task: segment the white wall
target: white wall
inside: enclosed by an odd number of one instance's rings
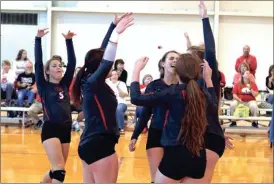
[[[128,70],[129,76],[128,84],[131,80],[131,76],[135,60],[144,55],[150,57],[150,62],[142,74],[151,73],[154,78],[158,78],[159,74],[157,68],[156,70],[157,63],[165,51],[176,49],[175,50],[182,52],[186,51],[186,42],[184,36],[184,32],[189,32],[189,33],[194,44],[198,44],[203,39],[202,34],[202,22],[198,16],[161,15],[135,15],[135,25],[128,29],[120,38],[118,50],[116,58],[122,58],[126,63],[125,67]],[[112,14],[80,13],[54,13],[53,16],[53,28],[53,37],[52,42],[53,54],[61,54],[66,60],[66,49],[64,39],[60,33],[70,30],[75,31],[77,35],[74,40],[75,51],[77,58],[77,66],[82,66],[84,63],[84,58],[87,51],[93,48],[99,47],[108,28],[113,18]],[[162,46],[163,50],[159,50],[158,46]]]
[[[269,66],[273,63],[273,18],[267,18],[245,17],[233,17],[223,16],[220,18],[219,35],[219,58],[220,68],[224,73],[227,81],[227,85],[232,85],[233,76],[236,72],[234,68],[237,58],[242,55],[242,49],[245,44],[248,44],[251,48],[251,54],[256,56],[258,64],[256,76],[256,81],[259,88],[265,89],[265,79],[267,75]]]
[[[273,1],[220,1],[220,11],[229,11],[242,12],[257,13],[261,13],[273,15]]]
[[[185,51],[186,45],[183,35],[185,31],[189,32],[192,42],[196,44],[203,39],[201,21],[198,15],[176,15],[179,13],[198,12],[198,7],[199,1],[105,1],[57,1],[53,3],[52,20],[52,37],[51,44],[46,45],[48,49],[52,48],[52,54],[60,54],[66,61],[66,51],[64,39],[61,34],[70,29],[78,34],[74,40],[78,66],[82,65],[84,61],[84,55],[90,49],[99,47],[111,21],[113,20],[113,13],[90,13],[60,12],[61,9],[54,10],[54,7],[69,7],[80,12],[82,8],[87,12],[90,8],[96,12],[122,12],[129,11],[143,13],[141,14],[135,14],[136,24],[126,32],[121,38],[117,54],[117,58],[123,58],[126,62],[126,68],[129,72],[129,78],[128,83],[130,82],[131,74],[135,60],[142,55],[147,55],[152,59],[143,73],[152,73],[154,78],[158,77],[157,63],[164,52],[171,49],[175,49],[179,51]],[[257,78],[257,83],[260,88],[265,88],[264,84],[269,65],[273,63],[273,16],[268,16],[273,14],[273,1],[219,1],[219,8],[215,6],[214,1],[205,1],[207,8],[212,14],[216,8],[216,21],[218,48],[218,58],[220,65],[220,69],[225,73],[228,85],[231,85],[235,70],[234,69],[236,58],[242,54],[242,48],[245,43],[251,45],[251,54],[255,55],[258,61]],[[28,51],[30,56],[33,57],[33,39],[36,29],[30,27],[1,25],[1,58],[14,58],[20,48],[25,47]],[[28,7],[46,7],[48,1],[21,1],[15,2],[1,1],[1,8]],[[38,27],[46,27],[46,11],[39,17],[45,21]],[[214,15],[210,18],[213,30],[213,26]],[[45,47],[47,36],[42,40]],[[157,49],[158,45],[164,46],[162,50]],[[172,15],[165,15],[160,13],[165,12]],[[45,54],[47,48],[43,48]],[[240,16],[235,16],[238,12]],[[19,27],[22,31],[18,32]]]
[[[46,13],[39,13],[38,16],[38,25],[33,26],[27,25],[17,25],[1,24],[1,60],[9,59],[12,63],[14,61],[20,49],[24,49],[26,50],[31,61],[34,62],[34,43],[35,37],[37,33],[38,28],[45,27],[46,27],[47,23],[46,17]],[[43,39],[43,45],[42,45],[44,53],[47,53],[46,52],[46,43]],[[45,54],[44,55],[44,60],[46,59]]]

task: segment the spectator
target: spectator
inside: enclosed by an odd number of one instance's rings
[[[274,81],[274,65],[271,65],[269,69],[269,73],[267,77],[266,78],[266,86],[268,90],[274,90],[274,83],[273,85]],[[267,98],[267,102],[273,105],[274,101],[273,94],[273,92],[269,94]]]
[[[258,95],[258,89],[256,83],[250,81],[250,76],[249,78],[250,73],[249,71],[245,71],[241,78],[241,81],[235,84],[232,91],[234,100],[230,106],[230,111],[232,116],[233,115],[235,110],[239,104],[244,104],[242,105],[248,106],[252,116],[257,116],[257,110],[258,108],[255,97]],[[258,128],[258,122],[252,122],[252,126]],[[232,126],[236,126],[236,122],[234,121],[235,122],[231,121],[233,122],[229,125]]]
[[[38,93],[37,87],[34,83],[32,91],[33,89],[33,91],[36,95],[36,99],[32,105],[30,107],[29,111],[27,112],[28,114],[32,119],[32,121],[35,125],[35,129],[39,129],[42,125],[43,123],[42,119],[40,119],[38,115],[43,112],[43,106],[42,108],[41,98],[39,94]]]
[[[27,57],[27,51],[23,49],[19,50],[19,51],[15,60],[13,63],[13,71],[15,72],[16,76],[17,78],[17,76],[25,71],[25,65],[26,61],[30,60]]]
[[[237,72],[234,76],[233,83],[234,84],[238,83],[241,79],[241,77],[245,71],[250,71],[249,65],[246,63],[244,62],[240,64],[238,70],[238,74]],[[253,74],[251,72],[250,74],[250,80],[255,83],[255,79]]]
[[[9,106],[10,100],[11,102],[12,95],[14,91],[14,82],[16,78],[15,74],[11,69],[11,65],[10,61],[6,60],[5,59],[2,63],[2,67],[1,82],[1,99],[6,99],[4,104],[5,106]]]
[[[142,93],[143,95],[147,86],[153,79],[153,78],[150,74],[146,74],[143,78],[142,83],[144,84],[140,85],[141,94]],[[137,106],[136,109],[134,120],[135,126],[138,122],[138,118],[140,117],[143,107],[141,106]],[[143,132],[147,132],[148,128],[146,127]]]
[[[35,85],[35,76],[33,72],[33,64],[29,61],[25,63],[25,72],[18,75],[17,79],[18,95],[18,106],[21,107],[23,106],[25,96],[29,97],[28,98],[28,105],[26,106],[30,107],[34,100],[35,94],[34,83]]]
[[[116,115],[118,126],[120,130],[120,134],[124,134],[124,115],[127,109],[127,103],[125,99],[126,96],[128,96],[128,92],[126,84],[122,81],[119,81],[118,72],[114,69],[111,74],[112,74],[110,80],[107,80],[107,83],[111,88],[116,96],[118,104],[117,107],[116,111]]]
[[[247,45],[246,44],[243,48],[243,55],[239,57],[236,61],[235,68],[235,69],[238,73],[239,67],[243,62],[244,62],[248,64],[250,71],[250,73],[254,75],[255,78],[255,75],[257,67],[257,62],[256,57],[250,54],[250,47]]]
[[[79,102],[74,102],[72,93],[73,87],[77,74],[81,68],[82,67],[77,67],[75,70],[73,79],[70,86],[69,91],[69,95],[71,100],[70,105],[71,103],[71,112],[76,111],[78,114],[77,118],[75,119],[77,120],[73,119],[72,130],[76,131],[80,131],[80,127],[79,122],[81,122],[84,118],[84,116],[81,105]]]
[[[118,74],[119,77],[118,80],[124,82],[126,85],[127,81],[128,74],[127,72],[124,68],[124,61],[121,59],[117,59],[114,64],[114,70],[116,70]]]

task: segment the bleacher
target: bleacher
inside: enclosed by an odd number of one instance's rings
[[[268,127],[271,120],[271,117],[265,116],[266,111],[267,112],[272,112],[272,109],[265,109],[259,108],[258,111],[262,112],[256,117],[238,117],[230,116],[229,108],[229,104],[233,101],[223,99],[222,102],[222,106],[221,108],[223,112],[219,117],[222,126],[226,133],[233,133],[243,135],[256,135],[258,134],[263,135],[267,135]],[[25,123],[29,121],[29,118],[24,115],[20,118],[14,118],[4,117],[3,114],[4,111],[18,111],[27,112],[29,108],[15,107],[1,107],[1,125],[5,124],[5,125],[9,124],[10,125],[20,125],[25,126]],[[133,121],[135,116],[136,106],[130,103],[130,97],[126,97],[127,105],[128,107],[125,115],[129,118],[127,119],[125,129],[129,131],[133,131],[135,125]],[[259,123],[259,128],[255,128],[250,125],[251,124],[249,123],[253,121],[258,121]],[[229,124],[231,120],[236,121],[238,125],[234,127],[229,127]],[[259,103],[262,101],[258,100],[257,102]],[[76,112],[72,112],[73,116]]]

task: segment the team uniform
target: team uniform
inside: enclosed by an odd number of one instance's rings
[[[162,132],[165,123],[166,123],[167,119],[165,118],[168,111],[167,106],[163,104],[160,104],[162,105],[151,107],[153,106],[144,106],[141,113],[140,117],[138,120],[139,122],[137,123],[133,133],[131,139],[138,139],[139,136],[142,132],[145,127],[147,127],[147,124],[151,116],[152,115],[150,127],[149,128],[147,141],[146,148],[147,149],[158,147],[162,147],[160,140],[161,140]],[[145,91],[145,94],[149,94],[149,93],[157,91],[159,92],[169,87],[162,79],[157,79],[148,84],[148,85]]]
[[[206,148],[216,153],[221,157],[223,155],[225,148],[225,142],[224,133],[220,125],[219,121],[218,112],[218,108],[215,112],[208,109],[207,110],[207,120],[208,124],[205,136],[205,144]],[[209,65],[212,70],[212,80],[216,96],[217,96],[217,100],[219,103],[220,89],[220,81],[219,72],[217,69],[217,64],[215,50],[215,43],[214,39],[209,20],[209,18],[204,18],[203,20],[202,18],[203,26],[204,37],[205,49],[205,59],[208,61]]]
[[[44,116],[44,123],[42,129],[41,138],[43,142],[48,139],[55,137],[59,139],[61,143],[71,143],[71,129],[72,121],[70,105],[69,91],[69,87],[72,80],[75,68],[76,62],[72,39],[66,39],[67,52],[68,56],[68,64],[67,69],[61,81],[57,84],[52,83],[45,80],[44,75],[44,68],[42,59],[42,55],[41,38],[37,37],[35,39],[35,73],[37,88],[42,101]]]
[[[161,144],[164,149],[164,155],[160,163],[159,168],[160,172],[166,176],[175,180],[179,180],[185,177],[189,177],[199,179],[203,177],[205,172],[206,166],[206,156],[205,149],[200,150],[200,156],[196,156],[191,153],[181,142],[177,141],[181,126],[181,121],[183,118],[186,105],[186,101],[184,96],[186,88],[186,84],[172,85],[164,90],[157,92],[153,92],[145,95],[141,95],[138,82],[133,82],[130,87],[131,97],[131,102],[136,105],[145,106],[157,106],[163,104],[167,104],[167,111],[165,115],[166,119],[167,119],[162,133],[161,140]],[[218,108],[216,96],[213,88],[208,88],[208,92],[203,92],[206,96],[207,100],[207,109],[214,111]]]
[[[81,89],[83,97],[82,105],[85,118],[85,127],[82,133],[78,149],[78,153],[79,157],[83,160],[89,165],[101,159],[111,155],[115,153],[115,144],[117,144],[119,139],[119,130],[117,125],[116,116],[117,100],[115,95],[111,88],[106,84],[105,80],[107,76],[113,65],[113,61],[102,59],[102,60],[98,68],[94,73],[90,74],[84,78],[81,82]],[[101,47],[105,49],[107,45],[112,32],[116,26],[112,23],[104,39]]]

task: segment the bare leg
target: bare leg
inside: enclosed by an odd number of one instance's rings
[[[154,182],[155,175],[157,171],[159,165],[163,157],[163,152],[164,154],[163,148],[159,147],[155,148],[151,148],[147,150],[147,155],[149,163],[151,179],[152,182]]]
[[[89,171],[89,167],[87,166],[89,166],[86,162],[82,160],[83,175],[83,183],[95,183],[95,182],[92,172]]]
[[[55,138],[51,138],[43,142],[43,145],[45,149],[50,162],[52,167],[52,171],[57,170],[64,170],[65,164],[62,149],[61,143],[59,139]],[[60,181],[54,179],[53,178],[52,183],[61,183]],[[45,182],[44,180],[43,182]]]
[[[111,155],[95,162],[87,166],[89,173],[92,173],[95,183],[115,183],[117,182],[118,170],[118,158],[116,153],[115,153]],[[83,182],[86,183],[86,181]]]

